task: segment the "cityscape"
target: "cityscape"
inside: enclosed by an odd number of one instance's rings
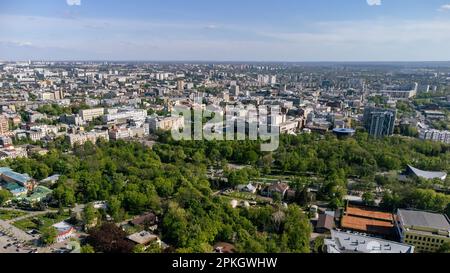
[[[70,54],[62,44],[74,42],[56,27],[53,33],[47,28],[50,21],[79,20],[83,23],[100,23],[100,19],[84,18],[82,14],[102,1],[45,1],[46,12],[69,11],[74,18],[50,18],[48,14],[28,14],[37,1],[1,1],[0,6],[0,34],[5,39],[17,39],[14,43],[0,40],[0,253],[30,254],[39,253],[113,253],[168,254],[205,253],[226,254],[286,253],[333,254],[372,253],[401,254],[450,253],[450,69],[450,57],[446,44],[448,33],[443,33],[441,40],[428,38],[429,55],[401,51],[403,37],[391,37],[393,50],[381,45],[387,57],[382,58],[370,51],[356,50],[353,58],[340,48],[328,48],[336,57],[331,59],[324,50],[328,40],[299,35],[296,39],[320,42],[316,51],[302,45],[303,51],[316,52],[318,56],[291,55],[291,41],[284,52],[269,40],[264,42],[273,49],[260,59],[265,48],[249,42],[249,52],[235,45],[234,34],[223,32],[231,41],[227,50],[221,44],[216,51],[225,58],[215,57],[214,40],[194,51],[181,34],[172,40],[182,45],[165,45],[170,36],[160,36],[166,42],[151,47],[160,57],[138,52],[146,32],[136,26],[136,51],[120,54],[122,47],[117,45],[97,51],[113,40],[93,42],[90,35],[100,32],[121,34],[130,30],[114,20],[85,34],[69,28],[84,46]],[[353,0],[349,3],[368,13],[397,7],[388,0]],[[45,23],[38,35],[12,33],[22,28],[29,18]],[[450,14],[450,3],[432,0],[437,22]],[[175,21],[170,25],[141,21],[154,35],[167,28],[185,29]],[[314,1],[285,1],[287,7],[315,10]],[[106,10],[113,16],[122,5],[113,0]],[[218,25],[209,24],[205,31],[220,29],[222,16],[217,15]],[[153,8],[162,14],[167,6],[155,2]],[[197,38],[190,28],[191,22],[186,21],[185,34]],[[123,13],[136,12],[136,25],[142,13],[123,7]],[[244,21],[237,12],[232,17],[237,25]],[[48,36],[51,47],[36,44]],[[415,0],[410,9],[426,7]],[[187,44],[185,58],[177,47]],[[450,25],[441,25],[443,32],[450,30]],[[173,59],[166,53],[174,50]]]

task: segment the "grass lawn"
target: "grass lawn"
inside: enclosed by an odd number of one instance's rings
[[[0,210],[0,220],[2,220],[6,221],[10,220],[27,215],[27,213],[26,212],[18,211]]]
[[[25,231],[30,231],[28,230],[34,229],[38,230],[42,228],[47,227],[67,219],[71,216],[66,211],[63,215],[59,215],[55,213],[46,214],[28,218],[11,223],[16,227]],[[50,216],[50,215],[54,215],[55,216]]]
[[[226,196],[231,198],[238,199],[251,202],[254,201],[260,203],[270,203],[271,201],[271,199],[254,194],[245,192],[233,192],[231,193],[226,195]]]

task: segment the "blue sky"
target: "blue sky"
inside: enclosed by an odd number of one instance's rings
[[[196,60],[237,61],[393,61],[450,60],[450,0],[225,0],[35,0],[0,0],[0,60],[26,60],[30,59],[67,60]]]

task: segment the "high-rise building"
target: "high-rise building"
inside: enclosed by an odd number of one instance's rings
[[[0,135],[1,135],[5,134],[9,132],[9,125],[8,118],[4,117],[5,116],[0,116]]]
[[[178,91],[182,91],[184,90],[185,82],[183,79],[179,79],[177,82],[177,89]]]
[[[375,108],[369,107],[365,109],[363,121],[364,121],[364,126],[370,135],[376,137],[380,137],[389,136],[393,134],[395,125],[396,115],[396,110],[391,109]]]
[[[240,87],[237,85],[233,85],[232,87],[231,85],[231,89],[230,91],[232,92],[230,92],[232,96],[237,97],[240,95]]]

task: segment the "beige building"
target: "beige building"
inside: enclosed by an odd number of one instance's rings
[[[184,90],[185,82],[183,79],[179,79],[177,82],[177,89],[178,91],[182,91]]]
[[[145,134],[145,129],[142,127],[138,127],[136,128],[115,128],[110,130],[109,133],[109,138],[113,140],[125,139],[130,138],[136,138],[134,137],[140,138],[144,136]]]
[[[417,252],[435,252],[446,242],[450,242],[450,220],[446,215],[421,211],[406,210],[398,209],[397,216],[396,226],[401,238],[401,242],[415,246]]]
[[[64,94],[62,90],[57,90],[59,91],[49,92],[45,92],[40,94],[42,100],[60,100],[64,98]]]
[[[69,134],[68,136],[70,143],[72,147],[76,144],[82,145],[88,141],[93,142],[91,143],[96,143],[98,139],[104,139],[109,142],[109,135],[107,131],[94,131],[92,132],[83,133],[75,134]]]
[[[9,123],[8,118],[4,117],[5,116],[0,116],[0,135],[1,135],[5,134],[9,132]]]
[[[164,118],[160,117],[151,118],[149,121],[149,128],[150,132],[155,132],[160,130],[165,131],[169,131],[173,129],[180,129],[184,127],[184,117],[180,116],[178,117],[168,117]]]
[[[104,108],[97,108],[93,109],[88,109],[82,110],[80,111],[80,115],[84,121],[91,121],[96,118],[104,115]]]

